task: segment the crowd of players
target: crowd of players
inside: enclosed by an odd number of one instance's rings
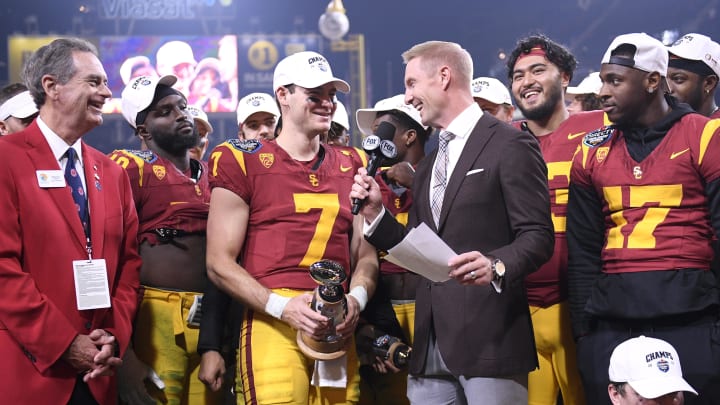
[[[466,75],[469,54],[452,43],[429,43],[454,57],[439,63],[418,44],[407,55],[406,91],[349,115],[335,94],[350,92],[350,85],[333,75],[329,62],[316,52],[300,52],[282,59],[275,68],[272,94],[250,93],[237,102],[238,135],[216,134],[228,140],[206,153],[213,127],[206,113],[173,74],[130,75],[121,96],[122,114],[138,138],[137,147],[114,151],[107,157],[124,171],[114,196],[98,159],[79,139],[103,120],[97,111],[110,95],[105,74],[93,46],[80,39],[60,39],[36,52],[24,68],[24,82],[0,90],[0,135],[0,173],[4,213],[0,273],[7,280],[0,312],[0,339],[7,348],[6,374],[18,371],[18,377],[0,379],[0,400],[9,403],[124,403],[128,404],[315,403],[404,404],[408,403],[545,404],[665,403],[720,404],[720,275],[714,261],[720,227],[720,119],[715,93],[720,75],[720,45],[702,34],[690,33],[668,47],[644,33],[615,37],[594,73],[570,87],[578,61],[567,48],[541,34],[520,39],[508,59],[506,83],[495,78]],[[438,141],[460,165],[469,147],[443,143],[442,135],[469,114],[488,115],[512,135],[529,136],[531,149],[543,157],[547,188],[542,199],[504,203],[544,210],[555,248],[537,247],[542,262],[513,267],[518,253],[508,251],[471,259],[451,271],[451,283],[483,293],[454,301],[484,315],[491,307],[503,312],[486,317],[515,331],[515,322],[528,321],[533,355],[520,362],[489,347],[459,354],[471,360],[486,354],[504,367],[457,368],[447,361],[459,350],[434,323],[428,348],[413,351],[410,368],[378,353],[379,338],[396,338],[412,347],[416,333],[416,299],[428,280],[388,261],[372,235],[384,226],[368,218],[369,208],[356,215],[350,214],[351,194],[371,199],[374,186],[380,191],[382,209],[403,225],[421,218],[411,192],[432,181],[421,168],[435,165]],[[77,225],[88,264],[103,257],[108,304],[82,306],[83,284],[82,255],[63,262],[36,263],[29,256],[44,234],[35,221],[55,222],[64,217],[71,228]],[[323,258],[338,262],[348,274],[346,318],[336,325],[310,307],[314,283],[306,269]],[[367,152],[348,145],[351,115],[364,135],[375,134],[384,122],[395,130],[384,136],[398,152],[370,181],[366,178]],[[336,360],[313,360],[296,343],[296,331],[321,339],[331,328],[348,340],[347,354]],[[76,170],[67,148],[77,149],[82,196],[34,196],[28,186],[54,193],[65,188],[62,172]],[[475,102],[443,126],[438,92]],[[79,222],[71,209],[27,219],[27,204],[51,204],[50,197],[81,212]],[[99,217],[104,199],[122,199],[115,224]],[[446,381],[458,392],[442,400],[426,396]],[[37,328],[60,331],[46,348]],[[503,174],[482,168],[468,171],[465,177],[484,171],[485,182]],[[412,61],[422,61],[420,80],[411,75]],[[489,303],[497,296],[512,296],[512,305]],[[462,324],[453,312],[431,315]],[[488,345],[502,347],[504,336],[491,336]],[[422,295],[422,306],[443,299]],[[57,281],[49,272],[70,272]],[[512,241],[524,231],[513,227]],[[445,240],[438,222],[433,229]],[[684,381],[677,356],[683,358]]]

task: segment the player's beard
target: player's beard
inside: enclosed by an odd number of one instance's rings
[[[690,105],[695,111],[699,111],[702,106],[702,102],[703,94],[702,83],[703,82],[699,81],[687,98],[684,102]]]
[[[524,117],[528,120],[534,121],[537,120],[544,120],[554,113],[556,107],[562,98],[562,87],[559,81],[554,85],[546,89],[544,87],[543,92],[546,96],[544,102],[538,105],[526,109],[521,102],[516,103],[521,111]]]
[[[162,149],[176,155],[188,150],[198,145],[200,141],[199,133],[195,127],[192,133],[193,134],[189,135],[178,133],[168,133],[160,134],[160,136],[154,135],[153,139],[156,145]]]

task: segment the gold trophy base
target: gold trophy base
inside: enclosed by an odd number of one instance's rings
[[[336,342],[325,342],[316,340],[299,331],[298,330],[296,340],[301,351],[307,356],[316,360],[334,360],[346,354],[348,346],[352,339],[342,339]]]

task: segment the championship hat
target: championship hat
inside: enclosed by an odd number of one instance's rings
[[[213,132],[213,128],[209,121],[207,114],[199,107],[194,105],[187,106],[187,110],[193,118],[196,124],[202,129],[199,131],[202,136],[208,135]]]
[[[362,133],[368,135],[372,134],[372,125],[377,116],[377,112],[396,110],[403,113],[427,130],[427,126],[423,124],[420,114],[414,106],[405,103],[405,97],[403,93],[390,98],[384,99],[377,102],[373,108],[363,109],[358,109],[356,113],[356,119],[358,126]]]
[[[171,87],[178,80],[173,74],[160,77],[144,76],[138,77],[130,81],[126,86],[122,92],[121,98],[122,102],[121,107],[123,116],[126,120],[134,128],[138,127],[136,125],[137,115],[148,107],[153,101],[157,86],[161,84]]]
[[[673,346],[663,340],[641,336],[624,341],[615,348],[611,356],[608,373],[610,382],[627,383],[639,394],[645,398],[652,399],[674,392],[683,391],[698,393],[682,378],[682,370],[679,357]]]
[[[274,72],[273,83],[273,91],[275,92],[280,87],[293,84],[306,88],[316,88],[332,82],[338,91],[345,93],[350,92],[350,87],[347,82],[338,78],[334,77],[330,65],[325,57],[315,52],[309,51],[303,51],[288,56],[281,60],[277,65]]]
[[[720,78],[720,45],[709,37],[701,34],[694,33],[690,33],[677,40],[668,50],[671,54],[681,58],[696,61],[702,61]]]
[[[238,107],[236,112],[238,125],[244,123],[247,118],[258,112],[266,112],[274,115],[276,118],[281,116],[275,101],[271,95],[264,93],[251,93],[242,98],[238,103]]]
[[[473,98],[480,98],[495,104],[505,104],[512,105],[510,93],[506,86],[502,82],[495,78],[489,77],[478,77],[471,82],[471,90]]]

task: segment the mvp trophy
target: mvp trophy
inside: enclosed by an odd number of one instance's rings
[[[311,308],[326,317],[330,320],[330,331],[319,341],[299,330],[297,334],[297,342],[301,351],[307,356],[316,360],[332,360],[343,356],[346,352],[346,345],[349,341],[336,333],[335,326],[343,322],[347,311],[347,302],[342,284],[347,277],[343,267],[336,262],[329,260],[321,260],[312,264],[309,269],[310,275],[319,285],[314,291]]]

